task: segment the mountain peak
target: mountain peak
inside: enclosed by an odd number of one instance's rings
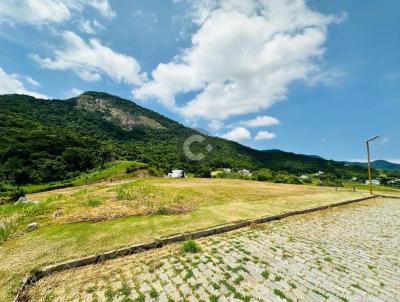
[[[106,93],[100,92],[88,91],[75,98],[76,102],[75,108],[77,109],[101,114],[102,118],[119,126],[126,131],[130,131],[138,127],[142,127],[156,129],[166,129],[159,122],[145,114],[142,110],[138,110],[139,106],[134,103]]]

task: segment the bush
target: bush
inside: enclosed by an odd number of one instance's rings
[[[184,253],[197,253],[201,251],[201,249],[200,247],[195,241],[191,240],[187,240],[182,244],[181,251]]]
[[[12,233],[14,233],[16,229],[16,227],[14,223],[10,221],[4,221],[0,222],[0,243],[6,241]]]
[[[18,187],[12,191],[11,192],[9,195],[9,198],[10,202],[15,202],[19,200],[20,198],[25,196],[26,194],[24,190],[19,187]]]

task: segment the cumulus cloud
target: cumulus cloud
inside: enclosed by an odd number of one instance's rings
[[[71,70],[76,73],[79,77],[86,81],[98,81],[105,75],[118,82],[136,85],[141,84],[146,75],[141,72],[141,68],[138,62],[133,57],[115,52],[110,48],[103,45],[98,39],[90,39],[88,43],[74,33],[66,30],[62,35],[65,43],[64,47],[59,49],[54,50],[53,58],[42,58],[35,54],[31,55],[32,59],[38,63],[43,68],[54,70]]]
[[[249,131],[246,128],[242,127],[237,127],[222,135],[221,137],[232,141],[241,141],[247,139],[251,139],[251,135]]]
[[[0,94],[23,94],[30,95],[37,98],[47,99],[48,97],[46,95],[38,93],[38,92],[31,91],[25,88],[22,82],[18,79],[20,76],[16,74],[10,74],[6,73],[0,66]]]
[[[270,132],[266,131],[259,131],[256,136],[255,139],[256,140],[269,140],[273,139],[277,137],[275,133]]]
[[[257,127],[268,126],[279,125],[280,123],[280,121],[276,118],[268,116],[259,116],[253,119],[241,122],[244,125],[250,127]]]
[[[13,24],[16,23],[20,23],[34,25],[41,25],[53,23],[59,23],[70,19],[74,11],[81,12],[87,7],[93,8],[100,12],[105,17],[110,18],[116,15],[115,14],[107,0],[57,0],[2,0],[0,3],[0,20],[2,20]]]
[[[83,19],[79,21],[79,27],[80,31],[81,31],[88,34],[94,34],[100,30],[104,30],[105,28],[96,20],[83,20]]]
[[[152,73],[151,80],[132,92],[134,97],[142,100],[154,98],[166,106],[191,119],[200,118],[211,120],[223,120],[235,115],[247,114],[268,108],[277,102],[286,98],[289,85],[295,81],[301,80],[314,85],[316,80],[322,81],[330,73],[320,68],[319,63],[323,57],[328,25],[339,20],[333,16],[325,15],[312,10],[303,0],[202,0],[192,2],[194,14],[192,19],[198,26],[192,37],[192,46],[179,53],[170,63],[161,63]],[[186,93],[195,96],[183,105],[177,105],[175,97]]]

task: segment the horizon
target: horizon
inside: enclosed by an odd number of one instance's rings
[[[400,46],[400,31],[397,14],[400,4],[394,0],[383,6],[373,1],[340,3],[298,0],[282,2],[261,1],[256,8],[254,1],[202,1],[170,0],[161,4],[156,1],[138,1],[134,3],[120,3],[104,0],[85,3],[75,0],[64,4],[51,0],[52,6],[35,6],[31,0],[21,2],[23,7],[18,10],[15,2],[7,0],[0,3],[0,94],[26,94],[41,98],[63,99],[75,96],[85,91],[103,91],[132,101],[189,127],[206,129],[211,135],[229,139],[258,150],[277,149],[293,153],[315,155],[339,161],[366,161],[365,139],[373,135],[381,135],[380,139],[371,146],[372,158],[400,164],[400,155],[395,151],[400,149],[398,114],[400,107],[399,85],[400,81],[398,50]]]

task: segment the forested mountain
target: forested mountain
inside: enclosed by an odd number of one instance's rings
[[[314,156],[298,155],[277,150],[261,151],[252,149],[231,141],[209,136],[201,143],[194,143],[192,149],[200,151],[206,156],[202,161],[191,161],[183,153],[183,143],[190,136],[199,133],[157,113],[139,106],[132,102],[108,94],[96,92],[87,92],[77,97],[65,100],[43,100],[23,95],[0,95],[0,181],[14,184],[41,183],[69,178],[80,172],[103,165],[108,162],[120,159],[135,160],[151,164],[165,171],[175,168],[180,168],[193,173],[198,176],[208,176],[211,170],[222,167],[245,168],[252,170],[268,168],[274,171],[284,171],[295,174],[316,172],[320,170],[342,177],[365,175],[365,168],[357,166],[348,167],[343,163],[327,160]],[[209,143],[213,148],[209,153],[205,148]]]
[[[390,171],[400,171],[400,164],[393,163],[383,160],[376,160],[371,162],[371,166],[375,169],[378,169]],[[367,167],[367,163],[355,162],[348,162],[348,164],[353,165],[361,166],[363,167]]]

